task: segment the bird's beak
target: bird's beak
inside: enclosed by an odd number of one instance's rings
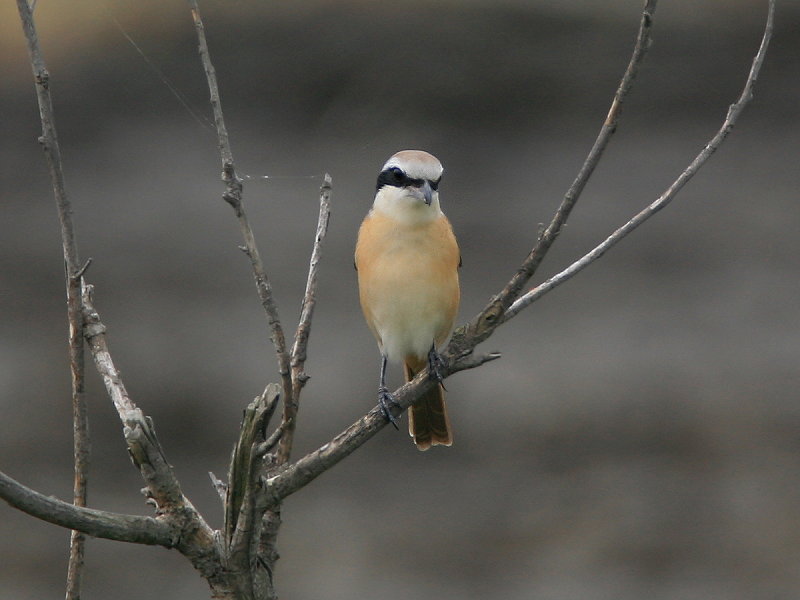
[[[426,205],[430,206],[432,202],[432,198],[433,192],[429,181],[426,179],[420,189],[424,199]]]

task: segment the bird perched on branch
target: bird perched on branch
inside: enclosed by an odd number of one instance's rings
[[[445,403],[440,369],[443,363],[437,349],[446,341],[452,330],[460,299],[459,280],[460,252],[450,224],[440,207],[438,189],[443,169],[438,159],[423,150],[404,150],[390,157],[378,176],[374,204],[360,227],[355,253],[355,264],[358,274],[360,301],[367,322],[378,343],[381,355],[380,383],[378,397],[384,415],[397,427],[396,420],[390,410],[393,400],[385,381],[387,360],[403,362],[406,382],[428,366],[430,378],[438,384],[409,410],[409,432],[420,451],[435,445],[452,445],[452,434]]]

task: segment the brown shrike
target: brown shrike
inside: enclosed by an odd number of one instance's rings
[[[440,208],[438,188],[443,169],[438,159],[424,151],[406,150],[397,153],[386,162],[377,179],[377,190],[373,206],[360,227],[355,252],[355,264],[358,274],[360,301],[368,325],[377,341],[382,357],[378,398],[384,414],[396,427],[396,421],[389,409],[393,401],[385,382],[387,360],[403,361],[405,378],[407,382],[428,366],[429,376],[439,383],[409,410],[409,431],[419,449],[426,450],[434,445],[452,445],[452,436],[439,370],[442,360],[437,350],[450,336],[458,308],[460,296],[458,270],[460,263],[460,252],[450,224]]]

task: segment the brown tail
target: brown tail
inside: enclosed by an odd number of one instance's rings
[[[451,446],[453,438],[444,397],[444,390],[441,385],[437,385],[431,391],[424,395],[420,401],[409,409],[409,432],[419,450],[428,450],[431,446],[438,445]],[[427,366],[427,360],[407,357],[404,363],[404,370],[406,381],[410,381],[416,374]]]

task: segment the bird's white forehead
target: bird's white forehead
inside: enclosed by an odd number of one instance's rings
[[[400,168],[407,176],[416,179],[424,179],[435,181],[441,177],[443,168],[439,160],[434,156],[424,151],[418,150],[403,150],[390,157],[383,167],[382,171],[392,167]]]

